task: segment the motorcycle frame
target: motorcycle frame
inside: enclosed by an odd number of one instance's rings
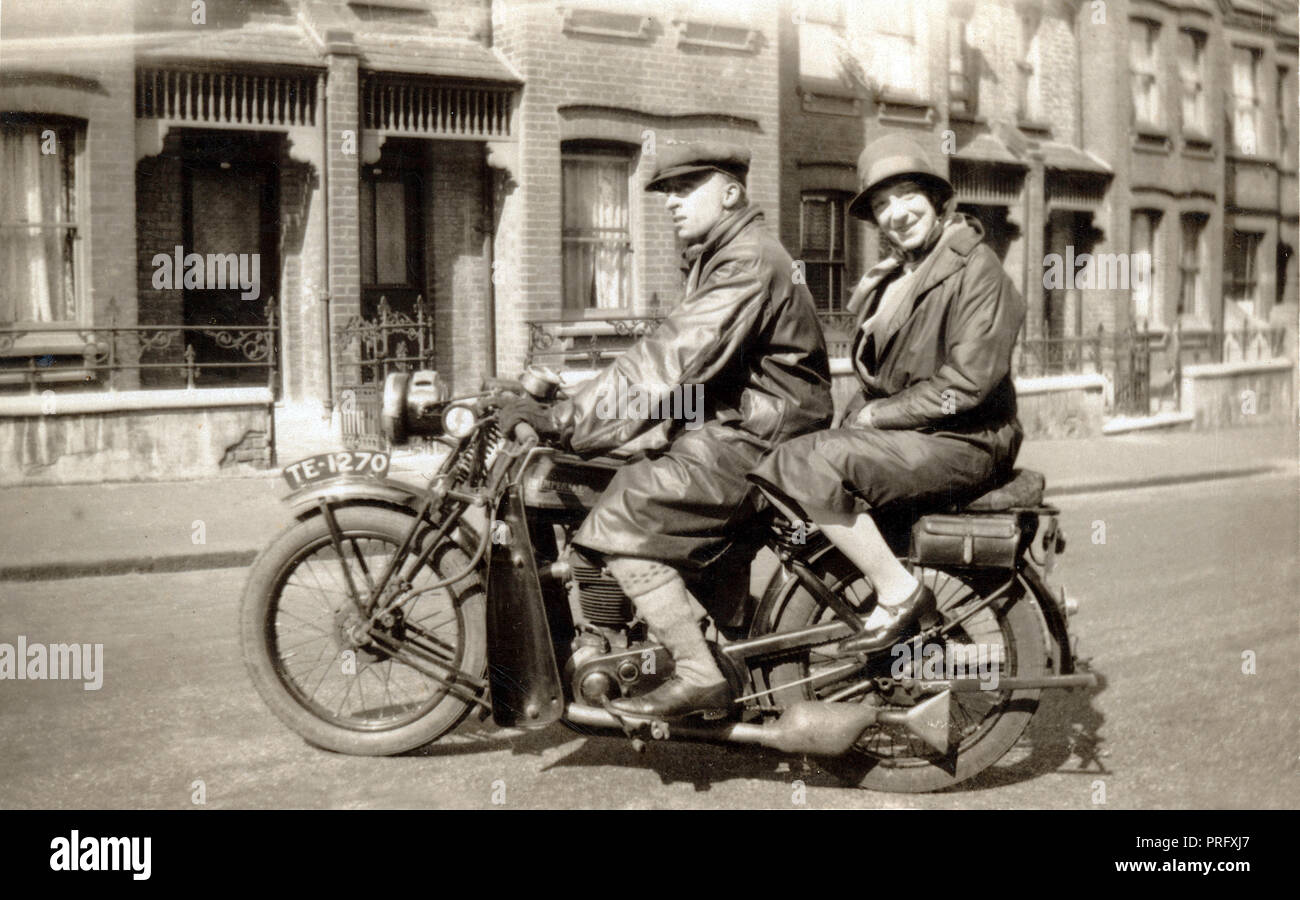
[[[395,479],[341,476],[298,491],[286,498],[299,518],[324,515],[340,558],[343,550],[333,510],[350,505],[375,505],[398,509],[414,516],[410,531],[359,611],[377,617],[392,606],[378,605],[394,576],[403,571],[422,530],[433,528],[410,571],[415,571],[426,562],[441,541],[450,537],[471,557],[472,564],[452,582],[477,569],[486,569],[488,680],[493,720],[502,727],[541,728],[563,718],[569,692],[563,682],[523,495],[523,479],[533,462],[554,449],[503,440],[484,488],[471,492],[441,489],[437,482],[451,471],[469,442],[480,439],[478,429],[456,443],[425,489]],[[1033,598],[1052,650],[1054,675],[1028,681],[1016,687],[1077,687],[1064,615],[1053,601],[1042,577],[1021,553],[1002,588],[981,602],[986,606],[1019,581],[1025,594]],[[752,675],[754,663],[774,655],[785,655],[849,637],[862,627],[857,616],[837,602],[829,604],[840,620],[780,634],[755,635],[723,646],[720,651]],[[783,554],[783,569],[813,593],[834,597],[807,566],[828,549],[811,545],[800,552]],[[508,547],[499,550],[491,539],[492,523],[479,536],[462,518],[474,506],[500,515],[512,536]],[[755,624],[770,614],[777,572],[755,611]],[[474,465],[484,463],[481,442]],[[454,503],[444,514],[441,507],[449,498]],[[765,711],[769,704],[759,703],[752,708]]]

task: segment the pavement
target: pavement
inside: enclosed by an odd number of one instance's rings
[[[141,572],[162,572],[247,566],[277,532],[292,523],[288,510],[280,501],[290,490],[275,472],[265,476],[181,482],[143,482],[0,488],[0,580],[34,580]],[[1300,461],[1296,427],[1289,425],[1197,432],[1143,432],[1093,438],[1029,441],[1022,448],[1017,465],[1045,473],[1048,498],[1246,477],[1276,471],[1296,471]],[[416,482],[429,460],[395,458],[392,474]]]

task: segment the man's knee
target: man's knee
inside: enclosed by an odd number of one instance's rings
[[[676,589],[672,593],[683,597],[695,619],[703,619],[707,613],[687,587],[680,573],[672,567],[658,561],[640,558],[612,556],[606,559],[607,566],[622,589],[636,605],[640,599],[664,587],[672,584]]]

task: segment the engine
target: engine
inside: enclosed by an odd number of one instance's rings
[[[591,560],[575,552],[571,557],[571,566],[583,617],[592,625],[607,628],[623,628],[633,619],[633,605],[611,573]]]

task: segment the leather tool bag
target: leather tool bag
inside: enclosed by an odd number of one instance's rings
[[[924,516],[917,521],[912,530],[912,557],[918,564],[961,567],[998,568],[1014,568],[1021,536],[1021,532],[1016,514],[978,514],[979,516],[935,514]]]

